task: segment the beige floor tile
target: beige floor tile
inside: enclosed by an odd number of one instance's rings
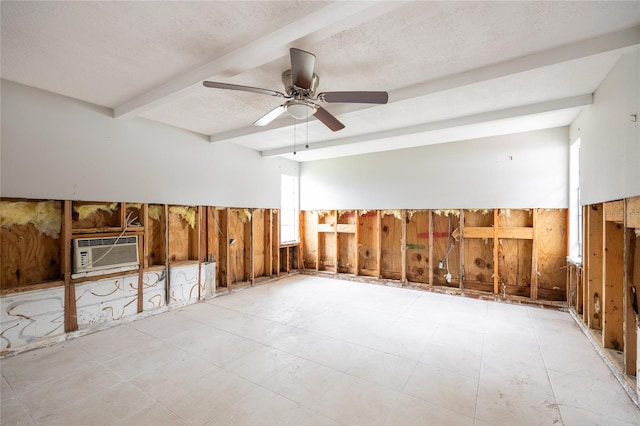
[[[66,406],[90,397],[93,393],[87,392],[87,383],[95,384],[102,389],[109,388],[121,382],[122,378],[103,366],[97,366],[90,369],[83,369],[64,378],[47,383],[27,392],[22,395],[23,400],[26,406],[32,414],[34,418],[39,419],[64,408]]]
[[[563,373],[550,370],[549,373],[551,381],[558,403],[565,406],[591,413],[594,417],[608,417],[611,423],[622,422],[640,424],[640,410],[635,406],[619,384],[615,380],[611,372],[607,371],[603,372],[584,370],[574,374]]]
[[[206,424],[209,426],[218,425],[223,425],[227,426],[236,425],[240,426],[247,425],[280,425],[284,426],[288,425],[295,426],[300,425],[302,420],[303,416],[307,414],[307,410],[299,404],[266,389],[261,388],[257,388]]]
[[[0,361],[0,368],[3,376],[11,386],[14,391],[19,394],[49,382],[66,377],[84,369],[93,369],[99,364],[84,351],[80,349],[73,343],[65,343],[23,353]]]
[[[105,425],[119,423],[138,412],[154,405],[154,401],[148,396],[128,383],[123,382],[114,386],[102,389],[79,401],[67,405],[53,413],[39,419],[39,423],[49,425]]]
[[[574,407],[562,404],[558,404],[562,418],[563,424],[567,426],[607,425],[626,426],[636,426],[640,423],[637,421],[629,422],[612,418],[616,413],[597,413],[587,409]]]
[[[157,315],[155,315],[130,323],[129,326],[153,337],[164,340],[170,340],[177,334],[193,327],[194,321],[183,317],[177,314],[175,310]]]
[[[403,357],[366,348],[362,348],[357,358],[353,364],[345,373],[377,384],[398,391],[402,390],[414,370],[417,362]]]
[[[2,404],[0,412],[0,424],[5,425],[14,425],[19,426],[36,425],[26,410],[17,398],[12,397],[10,398],[2,399]]]
[[[335,382],[330,385],[319,397],[312,407],[313,410],[333,419],[341,424],[350,425],[383,425],[391,411],[400,392],[398,392],[349,375],[343,375]]]
[[[139,411],[123,420],[120,424],[128,426],[186,426],[190,425],[186,421],[167,409],[163,406],[159,404],[155,404],[142,409],[144,410]]]
[[[227,365],[225,369],[234,373],[254,383],[259,384],[289,365],[297,359],[297,357],[288,353],[266,346],[262,347],[242,357]]]
[[[406,394],[401,394],[385,424],[388,426],[417,426],[430,425],[473,426],[474,422],[473,417],[463,415],[459,413],[411,396]]]
[[[484,333],[480,333],[470,330],[464,328],[456,327],[444,323],[437,326],[432,338],[432,341],[436,343],[453,347],[463,350],[480,352],[482,349],[482,345],[484,338]]]
[[[262,386],[280,395],[311,408],[337,381],[344,374],[328,367],[309,361],[302,359],[298,359],[267,380]]]
[[[0,399],[3,400],[13,398],[15,398],[15,394],[4,377],[0,377],[0,386],[1,384],[0,393]]]
[[[146,334],[141,332],[127,324],[122,324],[111,328],[86,335],[82,338],[74,341],[77,346],[99,361],[106,362],[112,359],[138,350],[142,347],[153,343],[155,339]]]
[[[403,392],[412,396],[459,413],[468,416],[473,416],[475,411],[476,396],[478,385],[478,380],[467,375],[463,375],[445,370],[440,368],[419,363],[404,389]]]
[[[425,364],[445,370],[464,375],[477,379],[479,375],[482,356],[481,351],[462,349],[455,346],[450,346],[433,342],[429,342],[426,347],[421,358],[420,362]]]
[[[156,368],[160,365],[172,362],[178,359],[185,354],[182,350],[163,341],[157,340],[141,348],[137,351],[123,355],[114,359],[104,364],[110,369],[124,379],[130,379],[145,372]]]
[[[247,354],[260,348],[262,345],[256,342],[207,326],[199,326],[176,335],[171,342],[182,350],[191,354],[202,358],[218,366],[223,367]]]
[[[196,378],[188,381],[179,393],[175,393],[160,401],[165,407],[191,424],[196,425],[203,425],[257,388],[255,384],[224,370],[218,371],[210,370]]]

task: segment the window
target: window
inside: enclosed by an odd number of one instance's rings
[[[569,252],[569,257],[574,260],[581,261],[582,253],[582,242],[583,238],[582,233],[582,209],[580,201],[580,138],[570,146],[569,183],[569,237],[570,241]]]
[[[294,243],[299,241],[299,191],[298,178],[294,176],[281,175],[281,193],[280,234],[280,244]]]

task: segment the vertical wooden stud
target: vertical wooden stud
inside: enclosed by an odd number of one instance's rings
[[[620,351],[624,349],[623,316],[623,311],[624,307],[623,298],[623,283],[624,255],[623,251],[624,241],[624,236],[623,227],[621,224],[605,220],[604,224],[603,245],[604,243],[603,262],[603,295],[602,299],[603,323],[603,347],[610,348]]]
[[[531,283],[530,296],[532,300],[538,300],[538,272],[537,239],[537,235],[538,209],[534,208],[532,210],[533,240],[532,241],[531,279]],[[570,286],[567,284],[567,301],[570,301],[568,292]],[[567,278],[567,283],[570,281]]]
[[[359,275],[359,262],[360,254],[359,256],[360,236],[360,218],[359,211],[355,209],[355,243],[354,247],[355,253],[355,276]]]
[[[142,204],[141,218],[142,224],[144,228],[144,234],[143,238],[144,244],[143,253],[143,257],[142,262],[145,269],[149,266],[148,261],[150,249],[150,242],[151,238],[149,225],[149,213],[148,204]]]
[[[61,247],[62,270],[65,288],[64,318],[65,328],[65,332],[71,332],[78,330],[77,319],[77,311],[75,293],[75,284],[71,282],[71,258],[72,218],[72,204],[70,200],[65,200],[63,207],[62,229],[60,241]]]
[[[465,274],[464,265],[464,209],[460,209],[459,228],[459,289],[464,289],[464,272]]]
[[[169,267],[170,259],[170,254],[169,250],[170,244],[169,221],[169,205],[165,203],[164,208],[164,217],[165,221],[164,225],[165,235],[165,298],[166,306],[169,306],[170,302],[170,265]]]
[[[582,284],[582,319],[584,323],[588,323],[589,314],[590,310],[589,305],[589,293],[590,295],[588,275],[589,267],[589,229],[588,214],[590,207],[586,205],[582,207],[583,211],[583,226],[582,233],[583,237],[582,258],[583,267]]]
[[[203,283],[202,282],[202,274],[201,270],[202,262],[202,238],[203,228],[202,223],[203,217],[202,210],[203,212],[202,206],[197,206],[196,216],[196,228],[195,232],[197,240],[197,245],[196,249],[198,262],[198,301],[205,297],[202,290]]]
[[[493,213],[494,215],[493,228],[494,232],[493,241],[493,262],[494,270],[493,274],[494,286],[494,294],[499,294],[499,272],[498,268],[499,260],[498,262],[499,254],[499,240],[498,236],[499,216],[499,209],[494,209]]]
[[[376,213],[377,217],[376,216],[377,224],[377,268],[376,277],[381,279],[381,272],[382,250],[382,220],[381,211],[377,209]]]
[[[407,232],[406,228],[407,222],[407,212],[403,209],[401,212],[402,223],[401,226],[401,240],[400,244],[401,256],[401,283],[407,283],[407,277],[406,273],[407,267]]]
[[[428,254],[429,258],[428,269],[428,285],[433,287],[434,280],[433,253],[433,245],[434,241],[433,234],[434,227],[433,218],[433,214],[432,210],[428,210],[428,240],[429,238],[428,247]]]
[[[143,301],[144,293],[143,295],[144,285],[144,255],[146,244],[145,245],[146,238],[144,232],[138,236],[142,241],[139,240],[138,245],[138,253],[139,259],[138,276],[137,299],[137,312],[139,313],[143,312]]]

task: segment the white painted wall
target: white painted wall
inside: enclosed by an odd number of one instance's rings
[[[569,160],[568,127],[550,129],[386,152],[304,163],[301,167],[301,210],[327,209],[391,209],[470,208],[568,208],[568,168]]]
[[[581,204],[591,204],[640,195],[640,121],[632,122],[631,114],[640,114],[640,51],[623,55],[595,92],[593,106],[582,111],[570,128],[570,141],[581,140],[580,167]]]
[[[8,197],[108,201],[119,201],[239,207],[280,208],[280,174],[299,175],[299,163],[279,158],[262,158],[258,152],[228,143],[209,143],[206,137],[143,119],[117,120],[113,118],[110,110],[48,92],[2,80],[1,91],[1,196]]]

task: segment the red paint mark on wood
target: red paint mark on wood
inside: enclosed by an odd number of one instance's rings
[[[446,238],[450,236],[451,235],[447,232],[434,232],[433,235],[434,238]],[[430,234],[423,232],[422,233],[418,233],[418,238],[428,238]]]

